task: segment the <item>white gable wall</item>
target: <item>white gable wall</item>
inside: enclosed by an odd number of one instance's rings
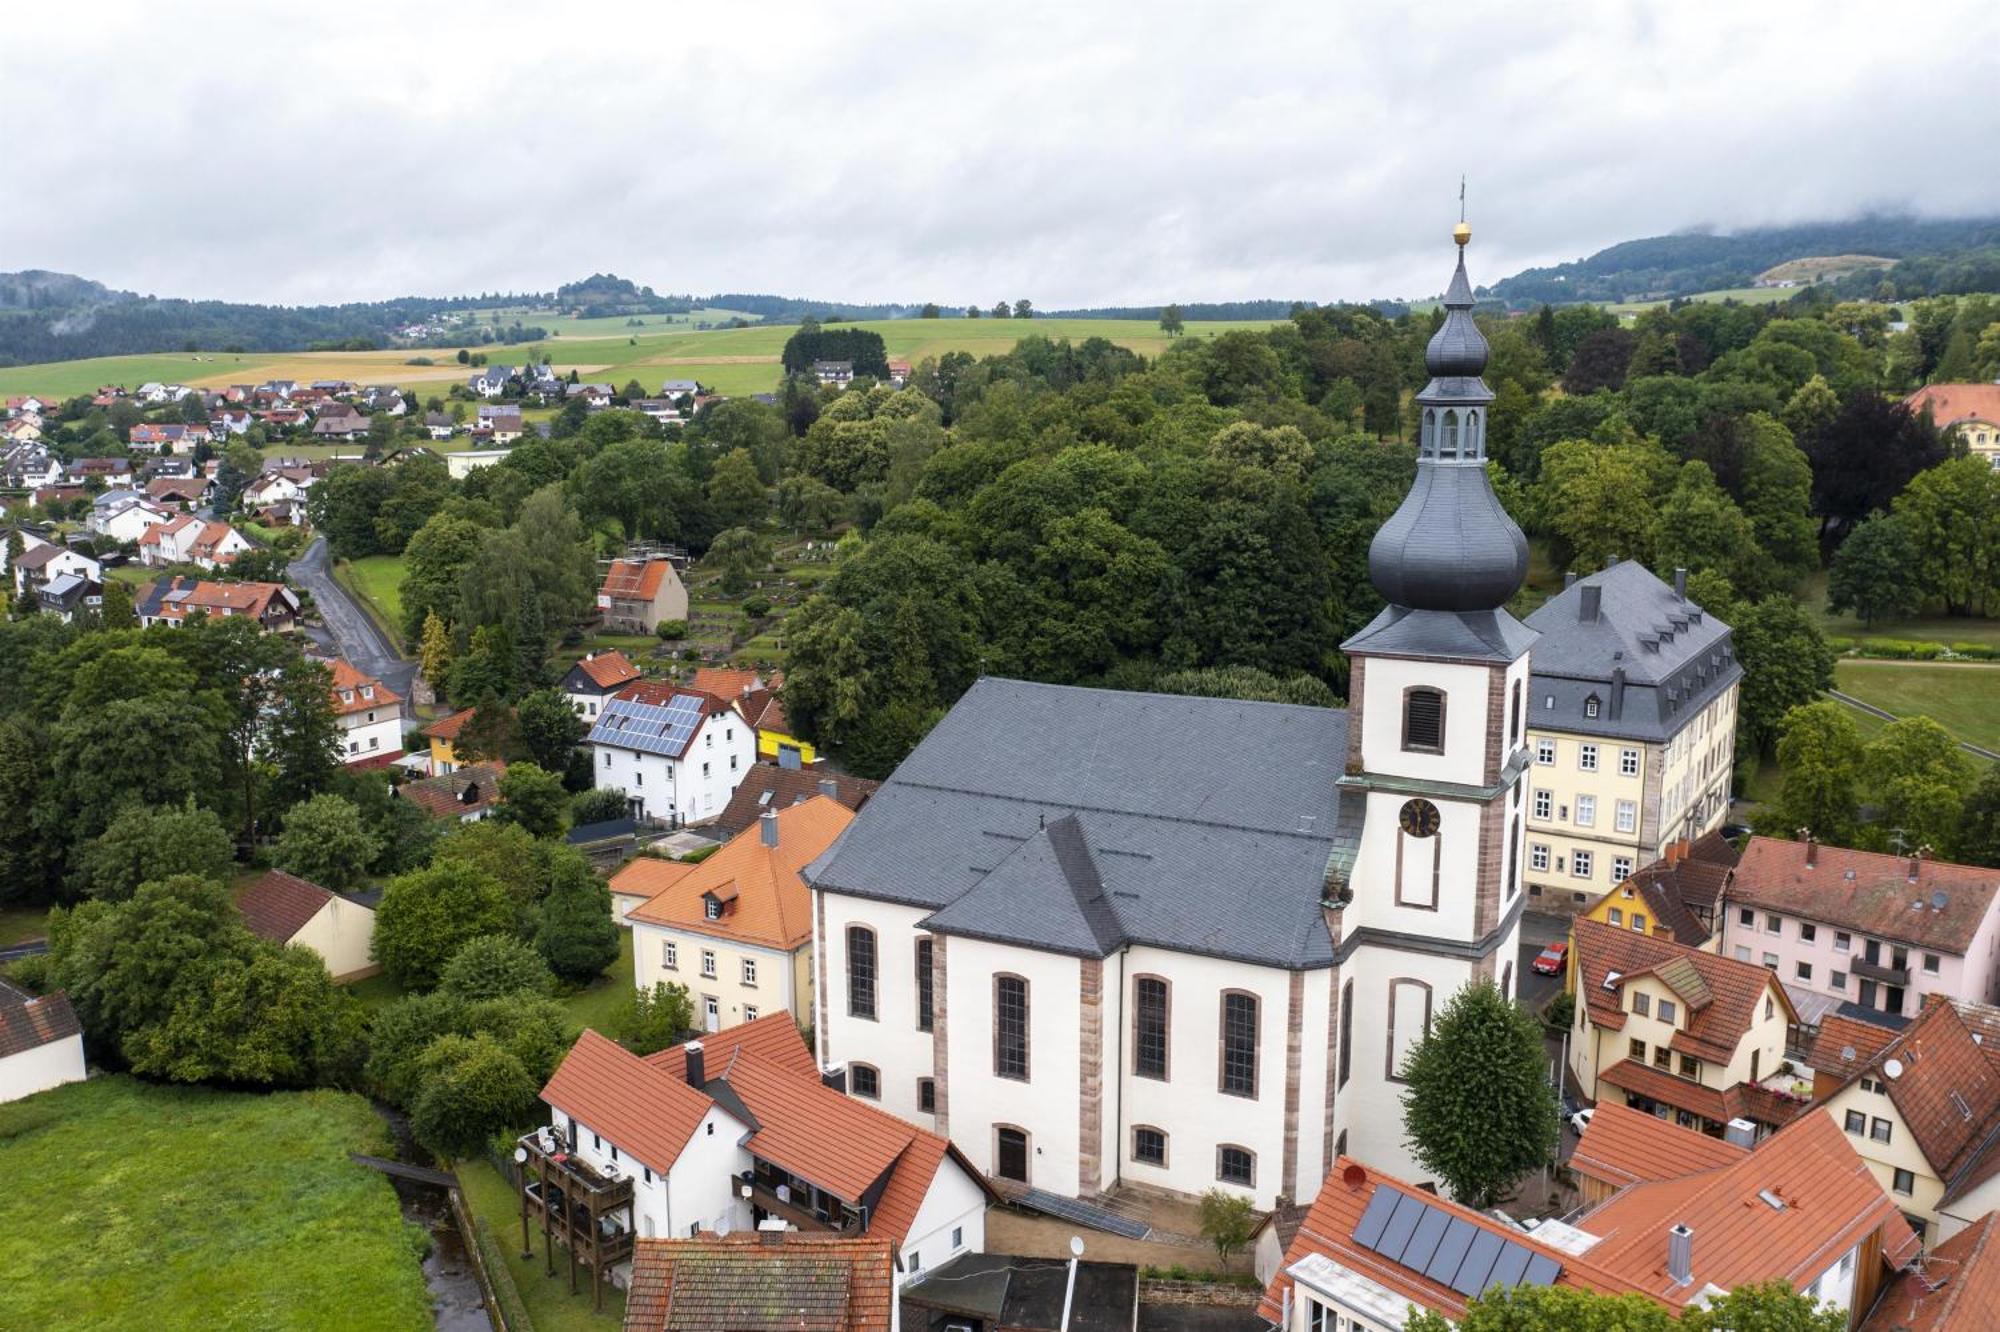
[[[897,1283],[905,1283],[965,1252],[984,1251],[984,1217],[987,1204],[986,1194],[949,1154],[941,1161],[901,1247],[902,1268]],[[953,1245],[953,1230],[958,1231],[959,1244]]]
[[[83,1080],[87,1076],[81,1035],[73,1035],[0,1059],[0,1103],[16,1100],[67,1083]]]

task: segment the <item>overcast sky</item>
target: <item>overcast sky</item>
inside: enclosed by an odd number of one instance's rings
[[[1726,228],[1890,210],[1945,216],[2000,213],[2000,4],[1840,2],[1399,4],[764,4],[98,4],[11,5],[0,53],[0,269],[52,268],[159,295],[302,303],[547,288],[609,270],[665,292],[757,291],[835,300],[969,302],[1026,297],[1043,307],[1258,297],[1332,299],[1435,294],[1447,278],[1459,172],[1467,173],[1475,280],[1580,256],[1619,240],[1705,225]]]

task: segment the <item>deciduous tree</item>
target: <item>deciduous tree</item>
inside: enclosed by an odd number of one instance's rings
[[[322,793],[292,807],[285,816],[285,826],[276,845],[274,859],[279,868],[335,892],[348,892],[362,885],[382,847],[365,824],[361,812],[353,802],[333,793]]]
[[[1771,830],[1787,837],[1804,828],[1823,841],[1838,845],[1848,844],[1852,838],[1863,768],[1863,747],[1859,730],[1846,706],[1828,699],[1792,708],[1783,718],[1776,752],[1784,780],[1776,811],[1779,822]]]
[[[1402,1099],[1408,1140],[1418,1162],[1446,1183],[1459,1201],[1475,1207],[1491,1206],[1518,1178],[1550,1160],[1560,1138],[1557,1100],[1544,1075],[1545,1056],[1539,1024],[1488,980],[1465,986],[1452,997],[1427,1034],[1411,1048],[1400,1073],[1408,1085]]]
[[[516,923],[516,910],[505,888],[494,877],[465,862],[439,859],[429,867],[391,879],[378,906],[371,956],[404,988],[423,990],[435,987],[445,962],[469,939],[488,933],[512,933]]]

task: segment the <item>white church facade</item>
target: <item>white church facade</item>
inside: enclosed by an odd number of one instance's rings
[[[1348,643],[1351,705],[1346,710],[979,680],[806,873],[814,898],[818,1060],[855,1094],[943,1135],[987,1175],[1079,1199],[1128,1185],[1195,1195],[1220,1183],[1265,1206],[1315,1196],[1331,1161],[1343,1152],[1404,1178],[1423,1179],[1404,1142],[1398,1074],[1408,1050],[1458,988],[1483,977],[1514,994],[1522,879],[1530,631],[1503,608],[1526,574],[1527,546],[1485,476],[1486,355],[1461,255],[1427,359],[1417,479],[1370,549],[1370,576],[1389,605]]]

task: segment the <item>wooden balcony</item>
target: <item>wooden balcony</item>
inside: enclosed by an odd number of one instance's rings
[[[531,1252],[532,1231],[542,1232],[548,1275],[555,1275],[553,1247],[560,1244],[569,1256],[572,1294],[577,1292],[577,1266],[590,1269],[595,1302],[601,1310],[601,1283],[610,1268],[631,1258],[634,1250],[633,1181],[629,1176],[609,1176],[559,1146],[550,1151],[537,1133],[519,1139],[516,1166],[520,1178],[523,1252]]]

